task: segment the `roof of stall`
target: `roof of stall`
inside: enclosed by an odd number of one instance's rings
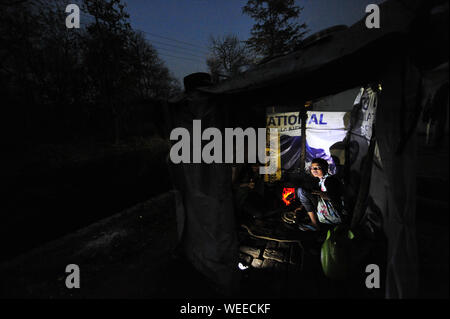
[[[200,91],[213,94],[238,95],[251,98],[260,97],[260,101],[264,103],[272,103],[270,96],[276,93],[277,97],[277,103],[287,102],[293,97],[298,101],[299,96],[303,97],[314,98],[334,93],[375,80],[385,61],[407,46],[415,47],[420,45],[408,38],[408,33],[417,31],[411,30],[413,23],[423,11],[423,6],[430,6],[430,2],[416,0],[407,2],[396,0],[390,0],[380,4],[380,29],[368,29],[365,24],[365,17],[350,27],[337,26],[317,33],[306,39],[302,48],[290,54],[274,58],[230,80],[225,81],[213,86],[199,88]],[[416,32],[415,36],[420,38],[421,34]],[[283,102],[283,96],[279,93],[285,93]]]

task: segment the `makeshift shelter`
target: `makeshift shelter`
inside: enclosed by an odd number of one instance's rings
[[[276,106],[297,107],[301,113],[306,101],[324,101],[324,96],[332,101],[336,94],[362,89],[359,99],[354,95],[355,106],[347,140],[358,146],[358,151],[347,150],[346,154],[353,154],[356,158],[345,162],[344,175],[349,179],[347,199],[351,208],[352,226],[362,228],[369,235],[381,232],[387,239],[387,263],[385,267],[385,297],[390,298],[407,298],[417,296],[418,266],[415,227],[415,198],[416,186],[413,172],[416,164],[416,128],[424,107],[440,88],[448,86],[448,4],[444,1],[406,1],[389,0],[380,5],[381,29],[367,29],[364,19],[349,27],[335,27],[307,38],[302,48],[290,54],[274,58],[231,80],[209,86],[206,78],[192,76],[193,86],[187,78],[185,95],[170,103],[168,113],[171,128],[184,127],[193,135],[192,120],[201,119],[203,128],[214,127],[222,130],[226,127],[266,127],[266,108]],[[231,293],[239,281],[237,269],[238,252],[235,219],[232,201],[232,169],[230,164],[181,163],[171,165],[171,172],[177,195],[177,212],[180,241],[188,258],[194,266],[211,279],[226,292]],[[361,115],[366,111],[361,98],[365,94],[375,116],[375,121],[369,121]],[[366,122],[362,133],[362,120]]]

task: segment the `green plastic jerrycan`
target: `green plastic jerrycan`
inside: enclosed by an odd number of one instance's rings
[[[339,225],[327,232],[327,236],[321,248],[321,262],[324,273],[328,278],[339,280],[345,279],[349,273],[351,260],[352,239],[355,237],[352,231],[346,225]]]

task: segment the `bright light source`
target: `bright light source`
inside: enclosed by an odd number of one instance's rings
[[[241,270],[245,270],[249,268],[248,266],[244,265],[240,262],[239,261],[238,268]]]

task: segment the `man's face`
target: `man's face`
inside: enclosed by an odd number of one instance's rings
[[[315,163],[312,163],[310,168],[311,172],[311,173],[314,177],[321,178],[324,176],[323,173],[322,169],[319,164]]]

